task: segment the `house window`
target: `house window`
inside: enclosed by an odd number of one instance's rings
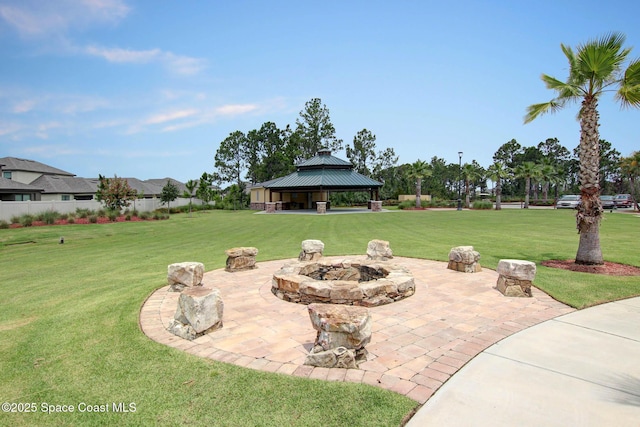
[[[256,201],[260,202],[258,201],[260,201],[260,193],[258,192],[256,192]]]
[[[71,200],[70,197],[70,195],[61,195],[61,200],[63,201],[67,201]]]
[[[29,194],[16,194],[15,197],[15,201],[30,201],[31,199],[31,195]]]
[[[3,178],[10,179],[12,179],[12,172],[10,171],[3,171]]]

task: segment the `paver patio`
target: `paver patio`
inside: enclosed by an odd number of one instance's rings
[[[534,287],[532,298],[509,298],[502,295],[495,287],[498,276],[497,272],[485,268],[479,273],[461,273],[446,269],[448,263],[394,256],[393,262],[409,269],[415,277],[416,295],[391,304],[370,308],[373,324],[371,341],[367,346],[368,360],[360,364],[360,369],[322,368],[303,365],[306,355],[312,347],[316,334],[311,324],[306,306],[280,300],[271,293],[271,277],[287,260],[259,262],[257,269],[232,273],[220,269],[204,273],[203,286],[219,288],[224,302],[223,328],[191,341],[177,337],[166,330],[175,313],[179,292],[168,292],[168,286],[156,290],[145,302],[140,313],[140,326],[144,333],[153,340],[195,355],[259,370],[332,381],[362,382],[398,392],[423,403],[454,373],[475,356],[496,342],[518,331],[574,310]],[[348,256],[327,257],[327,259],[357,258]]]

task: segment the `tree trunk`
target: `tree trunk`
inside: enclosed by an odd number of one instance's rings
[[[594,265],[600,265],[604,263],[599,237],[599,227],[603,212],[600,199],[599,176],[599,143],[597,99],[591,96],[586,96],[582,103],[582,108],[580,116],[580,124],[581,128],[579,161],[580,165],[581,202],[577,210],[576,216],[577,228],[580,235],[580,240],[575,262],[579,264]]]
[[[416,208],[421,208],[421,178],[417,178],[416,183]]]
[[[495,209],[497,210],[501,210],[501,185],[500,178],[498,178],[498,180],[496,184],[496,205]]]
[[[465,194],[466,192],[465,199],[465,206],[467,209],[470,208],[470,187],[469,189],[470,183],[471,182],[467,181],[465,183]]]
[[[529,204],[530,184],[530,179],[528,176],[525,180],[525,195],[524,208],[527,209],[529,208]]]

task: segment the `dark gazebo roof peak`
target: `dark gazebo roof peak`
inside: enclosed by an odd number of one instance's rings
[[[315,156],[312,157],[303,161],[297,165],[297,170],[330,169],[346,169],[350,170],[353,169],[353,165],[349,162],[333,156],[328,148],[320,148]]]

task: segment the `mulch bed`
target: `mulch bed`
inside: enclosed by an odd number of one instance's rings
[[[640,276],[640,268],[629,265],[610,262],[605,261],[604,265],[586,265],[576,264],[574,260],[547,260],[540,263],[544,266],[552,268],[558,268],[578,272],[616,276]]]

